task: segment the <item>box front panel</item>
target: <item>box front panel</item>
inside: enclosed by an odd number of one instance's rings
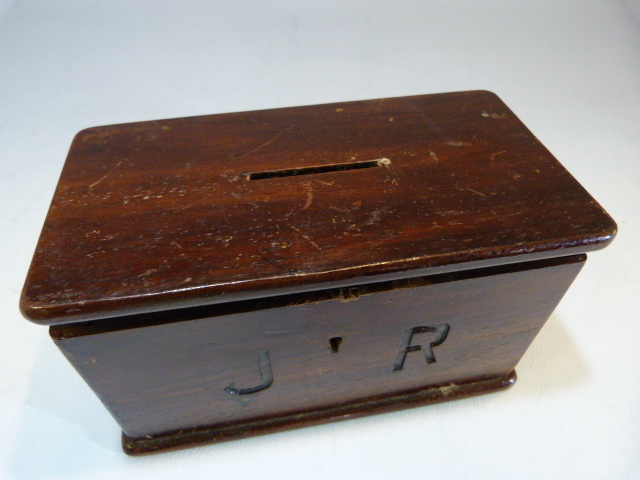
[[[510,266],[464,272],[438,279],[426,277],[412,286],[392,284],[378,288],[353,287],[341,290],[334,298],[315,302],[310,294],[301,294],[286,306],[120,330],[92,333],[86,326],[74,333],[73,326],[51,330],[57,344],[105,404],[129,436],[140,436],[199,426],[232,423],[323,408],[433,385],[440,385],[510,373],[581,268],[584,256]]]

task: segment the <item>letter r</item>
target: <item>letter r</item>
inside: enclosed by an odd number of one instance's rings
[[[393,371],[402,370],[406,357],[407,353],[415,351],[422,350],[427,364],[435,363],[436,359],[433,351],[433,347],[439,346],[446,340],[450,327],[448,324],[444,323],[433,326],[419,326],[407,329],[403,332],[400,346],[393,369]],[[410,345],[414,334],[427,333],[436,333],[435,339],[428,343],[422,343],[415,345]]]

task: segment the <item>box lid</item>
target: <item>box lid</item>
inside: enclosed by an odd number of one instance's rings
[[[20,305],[25,317],[43,324],[63,323],[302,291],[581,253],[604,247],[615,236],[616,224],[496,95],[483,90],[214,115],[99,127],[82,130],[73,141],[28,274]]]

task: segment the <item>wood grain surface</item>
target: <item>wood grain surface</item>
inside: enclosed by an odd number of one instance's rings
[[[509,385],[514,382],[513,369],[582,267],[586,255],[566,257],[431,276],[186,309],[83,324],[51,326],[50,331],[55,342],[104,403],[125,432],[125,448],[131,453],[141,453],[207,441],[217,441],[287,428],[474,394]],[[268,373],[263,363],[268,358]]]
[[[615,223],[504,104],[491,92],[473,91],[206,116],[90,128],[79,133],[74,139],[30,268],[21,299],[23,315],[37,323],[56,324],[353,285],[581,253],[604,247],[615,235]]]

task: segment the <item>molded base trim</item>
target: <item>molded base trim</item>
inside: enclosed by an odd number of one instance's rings
[[[335,406],[243,421],[202,426],[139,437],[131,437],[123,432],[122,439],[123,450],[130,455],[143,455],[243,438],[296,428],[320,424],[378,413],[393,411],[425,404],[430,404],[487,393],[507,388],[516,382],[516,373],[514,369],[510,374],[456,383],[451,383],[379,396]]]

